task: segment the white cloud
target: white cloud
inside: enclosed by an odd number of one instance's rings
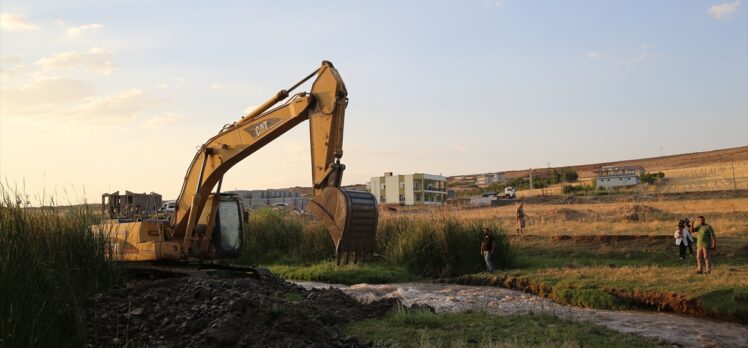
[[[655,45],[653,44],[642,44],[641,46],[640,44],[640,49],[644,49],[643,50],[649,49],[655,47]]]
[[[724,18],[733,13],[736,12],[740,4],[740,0],[737,0],[731,3],[723,3],[718,5],[714,5],[709,8],[708,12],[712,17],[716,19],[720,19]]]
[[[4,89],[0,90],[0,100],[2,100],[2,116],[25,116],[34,115],[40,112],[45,112],[50,111],[56,108],[64,107],[73,102],[78,101],[93,95],[93,88],[89,83],[78,80],[51,78],[47,78],[37,80],[27,85],[17,89]]]
[[[210,85],[210,89],[215,90],[217,90],[223,88],[223,85],[219,83],[214,83]]]
[[[33,31],[41,29],[37,24],[29,21],[22,15],[18,14],[14,14],[6,12],[2,12],[0,15],[0,29],[11,31]]]
[[[487,7],[491,7],[502,8],[504,5],[503,0],[492,0],[488,1],[484,1],[484,5]]]
[[[131,89],[117,94],[101,97],[90,98],[84,103],[60,113],[61,117],[98,124],[116,124],[136,118],[138,113],[146,108],[155,104],[154,100],[141,90],[137,89]]]
[[[69,28],[66,30],[66,34],[71,37],[76,38],[83,32],[86,31],[93,30],[97,30],[103,27],[101,24],[93,23],[92,24],[88,24]]]
[[[49,121],[68,122],[90,125],[119,125],[136,118],[140,112],[156,104],[154,99],[140,89],[131,89],[116,94],[98,97],[93,95],[93,88],[84,81],[64,79],[41,79],[20,89],[6,89],[0,90],[0,98],[2,102],[2,117],[11,117]]]
[[[602,55],[601,53],[597,52],[586,52],[584,56],[588,59],[593,60],[600,58]]]
[[[53,70],[57,69],[64,70],[71,70],[75,68],[87,68],[102,74],[109,74],[114,68],[114,64],[111,62],[114,51],[95,47],[86,52],[62,52],[49,57],[40,58],[34,63],[40,66],[45,70]]]
[[[177,118],[176,114],[172,112],[167,112],[149,118],[140,124],[141,127],[147,129],[154,130],[175,122]]]
[[[0,56],[0,78],[4,79],[10,76],[17,75],[22,73],[26,70],[27,66],[23,62],[21,58],[17,56]]]

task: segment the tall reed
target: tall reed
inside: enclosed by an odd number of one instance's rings
[[[494,221],[481,219],[465,220],[443,215],[434,216],[402,216],[388,217],[380,220],[377,231],[377,252],[380,260],[386,264],[402,266],[412,273],[421,276],[452,276],[484,270],[484,263],[480,250],[484,227],[491,229],[495,239],[494,267],[499,268],[509,268],[514,256],[507,237]],[[249,228],[245,233],[244,248],[240,262],[253,264],[272,263],[317,262],[334,258],[334,249],[332,240],[323,226],[309,217],[294,214],[284,210],[261,209],[250,214]]]
[[[91,234],[89,226],[97,222],[97,217],[85,208],[29,207],[21,194],[15,193],[0,184],[0,346],[15,347],[79,347],[85,345],[86,327],[84,306],[87,298],[93,294],[114,285],[117,280],[117,271],[109,255],[108,246],[103,236]]]

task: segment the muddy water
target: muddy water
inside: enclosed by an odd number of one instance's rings
[[[495,287],[452,285],[424,283],[385,284],[381,285],[359,284],[351,286],[310,282],[296,282],[300,285],[309,288],[335,287],[362,302],[367,302],[384,298],[398,298],[407,306],[415,304],[429,305],[439,312],[456,312],[470,309],[480,310],[499,315],[522,314],[531,312],[538,313],[549,313],[565,319],[580,321],[591,321],[616,331],[643,336],[660,342],[689,347],[748,347],[748,326],[665,313],[642,311],[619,311],[591,309],[557,304],[547,299],[517,291]]]

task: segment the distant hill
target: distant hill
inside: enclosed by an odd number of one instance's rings
[[[696,167],[719,163],[723,163],[733,161],[739,162],[744,161],[748,161],[748,146],[733,148],[665,156],[607,162],[559,167],[543,168],[533,169],[533,175],[542,176],[547,175],[555,169],[559,170],[563,168],[571,168],[575,170],[579,173],[581,179],[585,179],[594,177],[594,171],[602,166],[610,165],[617,166],[640,166],[644,168],[649,172],[653,172],[684,168]],[[512,170],[503,172],[506,179],[510,179],[528,176],[528,169],[522,170]],[[472,174],[456,175],[448,177],[448,179],[459,176],[471,176],[485,174],[483,173]]]

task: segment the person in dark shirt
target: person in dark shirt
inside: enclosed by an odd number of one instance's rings
[[[492,257],[494,249],[494,238],[489,229],[484,227],[483,232],[483,239],[481,245],[481,255],[484,259],[487,267],[487,272],[491,273],[493,272]]]

